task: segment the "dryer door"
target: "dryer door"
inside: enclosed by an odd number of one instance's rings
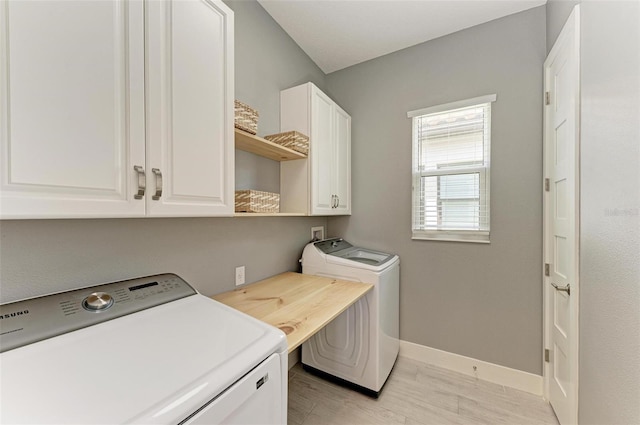
[[[280,359],[279,354],[272,354],[269,358],[255,368],[248,374],[185,420],[179,424],[191,425],[202,424],[219,424],[234,425],[238,424],[251,425],[280,425],[286,422],[286,404],[282,398],[281,386],[287,384],[281,382]]]

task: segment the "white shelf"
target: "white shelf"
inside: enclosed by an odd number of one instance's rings
[[[277,161],[287,161],[307,158],[307,155],[303,154],[269,141],[260,137],[235,128],[235,147],[241,150],[259,155]]]

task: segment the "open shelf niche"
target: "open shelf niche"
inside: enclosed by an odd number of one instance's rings
[[[288,148],[284,147],[260,137],[236,128],[235,131],[235,148],[280,162],[301,159],[306,159],[307,155],[298,152]],[[305,216],[308,214],[302,213],[291,213],[281,212],[279,213],[235,213],[234,217],[245,217],[290,216]]]

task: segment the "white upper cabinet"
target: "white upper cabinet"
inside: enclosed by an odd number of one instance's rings
[[[10,1],[0,4],[0,53],[2,176],[1,218],[39,218],[233,215],[233,14],[220,0],[177,0],[173,1],[54,1],[40,2]]]
[[[93,217],[106,216],[144,216],[144,201],[133,201],[137,190],[137,176],[133,164],[144,167],[145,132],[144,125],[144,30],[143,4],[138,2],[7,1],[0,3],[0,139],[2,154],[0,213],[2,218]]]
[[[311,181],[311,214],[324,215],[332,214],[335,206],[335,180],[334,169],[335,157],[334,153],[335,143],[335,109],[334,102],[326,95],[313,87],[311,91],[311,124],[309,133],[311,153],[309,157],[312,162],[311,167],[312,176]]]
[[[300,212],[316,215],[351,215],[351,117],[332,100],[312,83],[307,83],[281,92],[281,131],[295,130],[310,136],[309,160],[294,160],[281,164],[281,203],[283,211]]]
[[[339,106],[335,105],[335,168],[333,174],[336,180],[335,185],[336,202],[335,205],[335,214],[351,214],[351,117],[343,110]]]
[[[150,0],[147,4],[148,47],[147,56],[147,173],[150,177],[149,188],[153,196],[147,198],[148,214],[155,216],[197,216],[234,215],[234,199],[233,169],[234,165],[233,82],[233,19],[230,10],[221,2],[205,0],[175,0],[171,2]],[[155,196],[161,189],[162,193],[159,197]]]

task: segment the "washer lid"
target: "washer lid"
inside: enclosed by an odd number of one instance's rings
[[[178,423],[227,388],[273,352],[286,352],[286,337],[281,331],[208,298],[198,294],[4,352],[0,354],[2,401],[0,423],[110,424],[123,423]]]
[[[324,254],[327,262],[361,268],[376,271],[380,271],[390,265],[392,261],[398,257],[395,255],[354,246],[348,242],[340,238],[334,238],[312,243],[316,249]]]
[[[375,266],[379,266],[385,263],[395,256],[393,255],[370,250],[362,248],[353,248],[345,251],[335,252],[337,253],[329,254],[337,257],[347,259],[369,265]]]

